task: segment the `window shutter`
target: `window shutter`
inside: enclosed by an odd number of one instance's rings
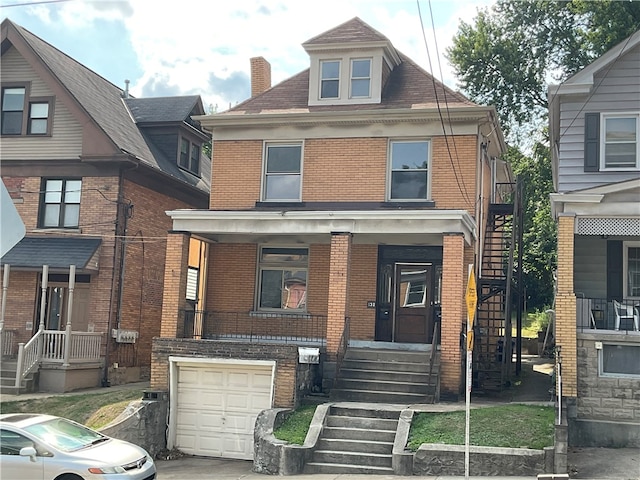
[[[586,113],[585,116],[584,152],[584,172],[595,172],[599,170],[599,161],[600,143],[599,139],[600,127],[600,113]]]
[[[607,243],[607,301],[616,300],[621,301],[623,297],[623,245],[621,240],[609,240]]]

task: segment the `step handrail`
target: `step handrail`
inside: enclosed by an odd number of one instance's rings
[[[15,383],[16,389],[19,389],[23,380],[33,371],[39,366],[42,354],[42,346],[43,330],[38,330],[26,344],[19,342],[18,349]]]
[[[339,379],[338,378],[342,363],[348,347],[350,339],[350,317],[345,317],[345,321],[344,328],[340,341],[336,355],[336,361],[335,374],[333,384],[334,389]]]
[[[431,385],[431,381],[433,369],[437,353],[437,346],[439,342],[440,328],[440,319],[436,319],[434,323],[432,340],[430,356],[429,363],[429,368],[428,375],[427,379],[428,385]]]

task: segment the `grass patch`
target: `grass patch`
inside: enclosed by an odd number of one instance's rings
[[[553,446],[554,424],[554,418],[555,412],[553,407],[514,404],[501,406],[482,408],[475,408],[470,411],[470,444],[477,446],[523,448],[541,449],[546,446]],[[465,441],[465,411],[456,411],[445,413],[422,412],[414,416],[409,435],[408,448],[415,452],[422,443],[434,443],[464,445]]]
[[[292,412],[285,420],[281,426],[274,431],[274,435],[277,439],[289,442],[293,444],[302,445],[304,444],[305,438],[316,409],[316,405],[307,405],[299,408]]]
[[[93,394],[65,395],[42,398],[5,402],[0,403],[0,412],[5,413],[38,413],[49,414],[64,417],[94,428],[100,428],[114,419],[125,409],[129,402],[142,399],[143,390],[115,390],[107,393]],[[105,407],[105,409],[96,419],[92,419],[92,425],[88,423],[91,417]]]
[[[546,331],[549,321],[549,316],[543,311],[529,312],[524,316],[522,324],[522,338],[537,338],[538,331]],[[514,326],[513,333],[514,338],[517,333]],[[512,323],[515,325],[515,318]]]

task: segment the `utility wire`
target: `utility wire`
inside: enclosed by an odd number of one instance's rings
[[[0,5],[0,8],[5,8],[23,6],[28,6],[44,4],[61,3],[73,1],[75,0],[41,0],[39,1],[33,1],[21,3],[17,3],[5,5]]]
[[[431,74],[435,97],[440,120],[451,166],[455,177],[458,188],[461,194],[468,203],[475,204],[469,197],[466,187],[461,181],[458,175],[455,164],[454,164],[444,122],[444,120],[438,94],[435,76]],[[424,28],[424,25],[419,0],[416,0],[423,39],[427,51],[427,55],[431,72],[433,72],[433,66],[432,68],[431,58]]]

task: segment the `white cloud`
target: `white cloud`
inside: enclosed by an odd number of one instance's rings
[[[183,94],[201,94],[206,105],[218,105],[221,111],[248,96],[249,58],[262,55],[272,64],[272,83],[275,84],[308,67],[308,57],[300,45],[305,41],[357,15],[390,39],[397,48],[427,70],[431,71],[420,25],[417,2],[408,0],[326,0],[322,1],[280,0],[235,0],[230,2],[197,0],[184,0],[170,4],[153,0],[128,0],[130,1],[66,2],[55,7],[39,6],[32,10],[44,23],[61,22],[70,30],[85,27],[98,19],[122,22],[128,32],[143,75],[139,78],[131,78],[131,93],[138,96],[153,90],[156,94],[178,91]],[[471,22],[478,8],[490,4],[493,0],[420,0],[420,7],[434,73],[439,79],[441,67],[446,84],[455,86],[452,71],[442,56],[457,30],[459,19]],[[436,47],[431,26],[431,10],[433,12],[440,63],[435,59]],[[53,7],[58,13],[54,19],[49,13]],[[46,39],[54,44],[56,39]]]

